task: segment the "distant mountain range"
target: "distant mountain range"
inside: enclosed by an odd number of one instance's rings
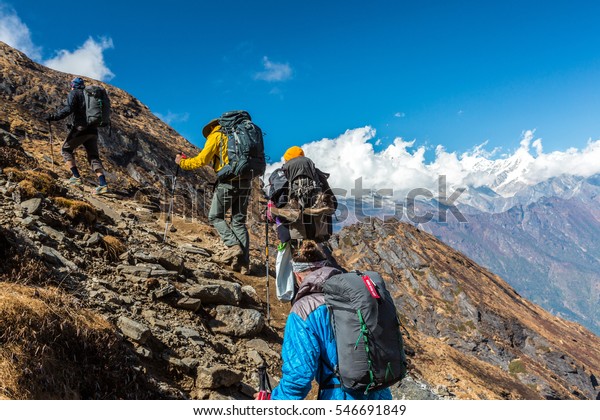
[[[462,224],[442,203],[434,200],[416,202],[413,211],[417,215],[433,214],[432,220],[422,224],[408,217],[406,206],[397,215],[439,238],[446,243],[507,280],[519,293],[553,313],[566,319],[579,322],[600,336],[600,175],[585,177],[563,175],[532,184],[522,181],[518,175],[523,174],[524,160],[516,154],[512,162],[486,168],[485,172],[492,175],[493,182],[486,186],[466,188],[454,203],[467,222]],[[375,208],[376,197],[370,196],[361,203],[360,213],[380,218],[391,217],[394,203],[388,202]],[[347,199],[342,203],[348,210],[339,226],[356,223],[360,217],[356,217],[356,203]],[[440,210],[445,211],[446,220],[439,216]]]

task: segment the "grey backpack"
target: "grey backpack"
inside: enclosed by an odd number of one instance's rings
[[[103,87],[96,85],[85,86],[84,93],[87,125],[93,127],[104,127],[110,125],[110,118],[111,110],[110,101],[107,92]]]
[[[406,358],[396,308],[382,278],[378,273],[369,271],[362,273],[357,271],[332,276],[325,283],[323,288],[325,301],[331,316],[337,348],[338,366],[332,367],[334,372],[339,379],[343,389],[365,393],[388,387],[404,378],[406,374]]]

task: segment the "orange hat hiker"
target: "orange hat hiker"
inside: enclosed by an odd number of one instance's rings
[[[303,151],[300,147],[296,146],[291,146],[285,153],[283,157],[285,162],[297,157],[304,156],[304,152]]]

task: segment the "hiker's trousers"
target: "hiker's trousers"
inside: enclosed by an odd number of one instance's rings
[[[75,161],[74,152],[76,148],[83,145],[86,151],[88,161],[93,171],[102,170],[104,169],[99,156],[98,143],[98,132],[96,128],[89,128],[73,127],[69,133],[61,149],[61,154],[66,162],[71,161]]]
[[[244,252],[244,257],[245,263],[249,263],[249,237],[246,225],[247,212],[251,188],[250,180],[242,180],[240,181],[220,182],[216,185],[208,217],[209,222],[215,227],[224,244],[229,247],[236,245],[240,245]],[[226,221],[226,213],[231,210],[231,216],[230,224]]]

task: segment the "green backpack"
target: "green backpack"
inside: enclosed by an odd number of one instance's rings
[[[226,135],[228,139],[228,145],[227,150],[229,161],[217,174],[218,179],[222,181],[230,180],[236,178],[253,178],[264,174],[266,167],[266,162],[264,150],[263,134],[261,129],[257,125],[253,123],[248,112],[244,111],[231,111],[223,114],[218,120],[222,133]],[[223,149],[220,153],[221,162],[223,159]]]
[[[86,112],[86,119],[88,127],[104,127],[110,125],[111,106],[107,92],[103,87],[96,85],[91,85],[84,88],[84,93]]]

